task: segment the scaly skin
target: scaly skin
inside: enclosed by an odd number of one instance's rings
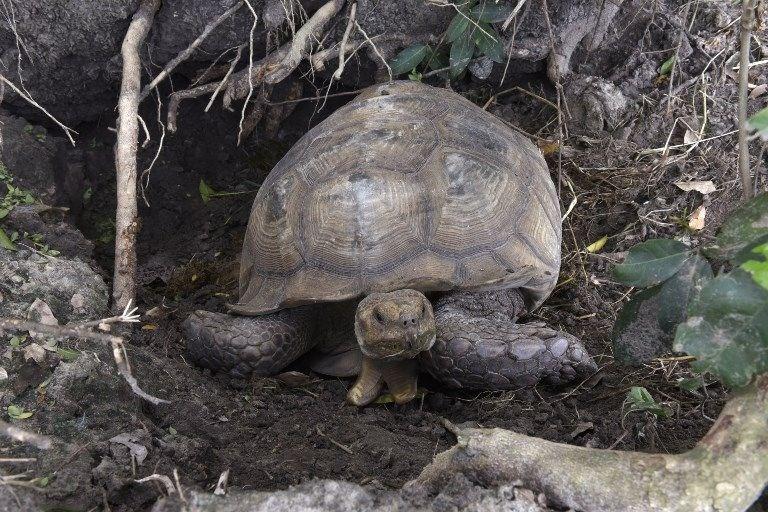
[[[311,349],[317,342],[316,329],[316,309],[309,307],[299,307],[257,317],[235,316],[204,311],[197,311],[188,317],[181,325],[187,341],[187,350],[193,362],[204,367],[220,371],[226,371],[235,377],[244,378],[251,374],[262,376],[274,374]]]
[[[572,335],[550,328],[539,322],[519,324],[513,321],[523,308],[523,301],[517,290],[505,290],[495,292],[475,293],[461,292],[446,296],[437,301],[434,308],[437,331],[436,341],[432,349],[421,354],[421,367],[447,386],[455,388],[486,389],[510,389],[532,386],[540,382],[556,385],[565,384],[578,378],[588,376],[596,371],[597,367],[580,342]],[[509,309],[499,309],[498,304],[510,305]]]
[[[495,390],[531,386],[541,382],[558,385],[589,375],[598,369],[580,342],[572,335],[552,329],[539,322],[520,324],[514,322],[525,308],[522,296],[516,289],[488,292],[454,292],[443,296],[433,303],[437,337],[434,346],[418,356],[419,366],[448,387]],[[318,306],[296,308],[256,317],[235,316],[201,311],[195,312],[182,324],[191,358],[196,364],[243,378],[252,373],[263,376],[275,374],[330,335],[336,339],[338,330],[329,320],[339,315],[334,309]],[[381,368],[374,364],[370,377],[357,382],[357,396],[350,399],[359,406],[376,398],[368,397],[385,383],[395,385],[405,398],[410,393],[410,380],[399,378],[411,372],[396,372],[388,379]],[[399,385],[400,379],[409,384]]]

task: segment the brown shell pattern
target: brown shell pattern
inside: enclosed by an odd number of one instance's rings
[[[539,150],[530,141],[456,93],[412,82],[396,82],[372,87],[308,132],[275,167],[255,197],[242,250],[239,301],[230,307],[236,313],[256,315],[307,303],[346,300],[376,292],[410,288],[426,291],[461,289],[479,290],[520,287],[536,308],[552,291],[559,273],[561,229],[559,204],[547,166]]]

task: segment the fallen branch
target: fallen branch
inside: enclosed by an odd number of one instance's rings
[[[51,325],[15,318],[0,318],[0,330],[26,331],[58,337],[71,337],[89,339],[102,342],[111,345],[113,356],[120,374],[126,381],[136,395],[156,405],[170,402],[150,395],[141,389],[132,373],[127,360],[124,341],[121,337],[106,333],[95,331],[88,327],[94,323],[78,325]],[[99,321],[99,323],[113,323],[110,321],[117,317]]]
[[[21,429],[13,425],[0,420],[0,435],[10,438],[19,442],[31,445],[39,449],[46,450],[50,448],[53,444],[52,440],[48,437]],[[26,459],[17,459],[21,461]]]
[[[634,512],[661,510],[667,512],[744,511],[759,497],[768,482],[768,375],[763,374],[752,385],[732,398],[726,405],[707,435],[690,451],[677,455],[601,450],[555,443],[500,429],[484,429],[449,427],[457,436],[457,445],[439,455],[410,485],[434,494],[457,472],[463,473],[482,485],[494,486],[513,482],[546,495],[551,504],[566,508],[607,512]]]
[[[139,102],[143,101],[159,83],[163,80],[181,63],[190,57],[194,52],[210,34],[214,30],[224,21],[232,15],[245,4],[245,0],[240,0],[214,20],[207,24],[202,32],[189,46],[168,62],[164,68],[150,83],[145,86],[140,95]]]
[[[139,50],[151,27],[154,16],[160,5],[160,0],[143,0],[133,17],[122,44],[121,51],[123,62],[122,80],[118,106],[117,136],[115,150],[117,204],[116,209],[115,263],[113,285],[114,308],[122,309],[135,298],[136,288],[136,238],[139,227],[138,220],[137,193],[137,167],[138,107],[140,95],[141,65]]]

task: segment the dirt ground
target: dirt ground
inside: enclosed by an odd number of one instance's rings
[[[594,377],[564,390],[541,388],[479,393],[448,391],[424,376],[422,397],[402,407],[387,403],[358,408],[343,404],[350,380],[315,376],[299,360],[278,377],[236,381],[189,365],[178,325],[193,309],[221,310],[235,295],[239,247],[255,191],[274,163],[310,127],[347,100],[332,97],[320,112],[316,101],[301,103],[274,140],[257,139],[239,149],[233,142],[236,113],[199,113],[206,101],[185,103],[179,133],[167,138],[146,190],[139,244],[141,324],[129,332],[129,360],[141,387],[171,403],[154,406],[133,396],[115,372],[109,351],[93,343],[68,341],[66,345],[84,352],[74,363],[53,360],[42,366],[15,354],[3,364],[12,379],[11,399],[34,414],[17,425],[60,439],[63,447],[44,452],[19,444],[0,444],[0,459],[35,459],[1,463],[4,476],[17,474],[24,483],[0,486],[0,504],[24,510],[43,503],[51,510],[148,510],[164,492],[162,483],[135,481],[152,474],[176,476],[182,485],[212,492],[222,472],[229,469],[229,488],[275,490],[316,478],[341,479],[381,489],[400,487],[456,440],[443,426],[443,420],[509,429],[549,440],[590,447],[674,453],[691,448],[711,426],[727,396],[727,391],[712,381],[692,392],[681,388],[680,381],[693,376],[685,359],[673,354],[636,367],[621,365],[613,359],[610,335],[615,315],[631,291],[611,281],[611,267],[629,247],[648,237],[682,236],[694,246],[711,236],[740,193],[735,177],[735,135],[693,145],[683,120],[701,122],[702,83],[691,70],[679,69],[686,85],[669,98],[669,81],[656,75],[617,126],[601,136],[570,134],[558,148],[557,114],[549,103],[514,90],[495,97],[503,88],[467,82],[456,89],[505,120],[534,135],[560,185],[562,212],[570,211],[564,225],[563,265],[559,286],[535,316],[581,337],[601,369]],[[114,198],[108,121],[79,126],[82,139],[90,141],[81,189],[93,191],[76,218],[78,228],[96,244],[96,258],[107,278],[111,270]],[[708,98],[706,137],[732,131],[736,85],[721,62],[705,79]],[[647,413],[626,413],[624,401],[631,386],[644,386],[669,413],[662,419]],[[521,87],[554,101],[557,93],[540,73],[519,79]],[[706,196],[676,188],[674,181],[713,180],[718,190]],[[688,228],[690,213],[702,203],[708,211],[703,231]],[[198,190],[201,178],[215,191],[228,193],[204,203]],[[142,154],[143,163],[150,161],[157,146],[154,140]],[[589,253],[587,246],[607,236],[603,249]],[[714,43],[721,32],[709,28],[701,37]],[[756,70],[754,81],[765,81],[765,71]],[[145,118],[152,119],[154,106],[148,105]]]

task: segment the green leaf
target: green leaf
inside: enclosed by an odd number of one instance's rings
[[[199,184],[199,192],[202,200],[206,205],[210,201],[211,197],[216,194],[216,191],[213,189],[201,178]]]
[[[24,408],[12,404],[7,407],[7,413],[10,418],[15,419],[26,419],[32,416],[34,413],[29,411],[25,411]]]
[[[763,256],[763,261],[753,260],[745,261],[740,267],[751,274],[753,279],[761,286],[766,289],[768,289],[768,243],[764,243],[754,248],[753,248],[751,252]]]
[[[702,257],[695,255],[684,262],[680,270],[663,283],[635,294],[628,303],[624,305],[618,314],[612,335],[613,353],[616,359],[625,364],[641,364],[670,351],[676,327],[686,319],[688,305],[698,293],[706,281],[712,278],[712,269],[708,262]]]
[[[658,326],[659,302],[658,298],[661,290],[661,286],[655,286],[641,291],[633,296],[619,311],[613,328],[612,337],[613,354],[615,359],[622,364],[638,365],[651,359],[668,350],[667,348],[673,338]]]
[[[499,3],[495,4],[490,2],[482,2],[481,4],[474,7],[471,11],[472,17],[480,21],[492,23],[502,22],[506,20],[512,12],[513,8],[512,5],[504,3]]]
[[[453,18],[445,34],[445,39],[449,42],[454,42],[466,32],[470,24],[470,20],[466,13],[462,12],[458,12]]]
[[[768,106],[750,117],[747,121],[747,127],[748,129],[756,132],[764,141],[768,140]]]
[[[647,287],[655,285],[667,279],[677,272],[691,255],[687,247],[678,241],[666,239],[653,239],[636,245],[631,248],[624,262],[615,266],[613,274],[615,279],[623,284],[631,286]]]
[[[670,74],[675,63],[675,58],[674,56],[663,62],[658,71],[659,75],[662,76]]]
[[[502,63],[505,61],[505,52],[498,33],[487,23],[481,22],[478,27],[472,27],[475,29],[472,32],[474,42],[482,54],[485,55],[495,62]]]
[[[716,237],[714,246],[708,248],[707,253],[718,258],[731,260],[743,249],[759,239],[768,236],[768,193],[764,193],[744,203],[732,213],[724,223]]]
[[[648,412],[660,418],[665,418],[669,416],[668,411],[661,405],[657,403],[650,393],[645,387],[637,386],[632,386],[624,401],[624,407],[626,407],[625,415],[631,412],[641,411]]]
[[[63,361],[69,362],[74,361],[80,354],[80,352],[76,350],[61,347],[57,347],[56,351]]]
[[[423,44],[415,44],[401,51],[390,63],[393,75],[399,75],[411,71],[419,65],[430,52],[430,46]]]
[[[753,375],[768,371],[768,292],[756,284],[746,272],[737,269],[728,274],[717,276],[705,285],[690,307],[688,320],[677,329],[674,345],[676,351],[686,352],[696,357],[693,368],[698,371],[708,371],[716,375],[729,386],[738,387],[747,384]]]
[[[0,226],[0,247],[1,247],[7,250],[16,251],[17,249],[15,245],[2,228]]]
[[[450,72],[451,78],[456,78],[463,73],[473,56],[475,48],[475,44],[469,32],[464,32],[466,33],[456,40],[451,46],[450,55],[449,59],[451,68]]]
[[[659,295],[660,307],[658,318],[658,325],[666,333],[673,335],[678,324],[686,320],[688,306],[701,290],[708,280],[713,278],[712,268],[708,261],[699,255],[694,255],[685,262],[679,271],[661,285],[661,291]]]
[[[426,61],[428,66],[430,70],[438,70],[446,68],[450,65],[448,54],[445,47],[441,47],[432,51]]]

